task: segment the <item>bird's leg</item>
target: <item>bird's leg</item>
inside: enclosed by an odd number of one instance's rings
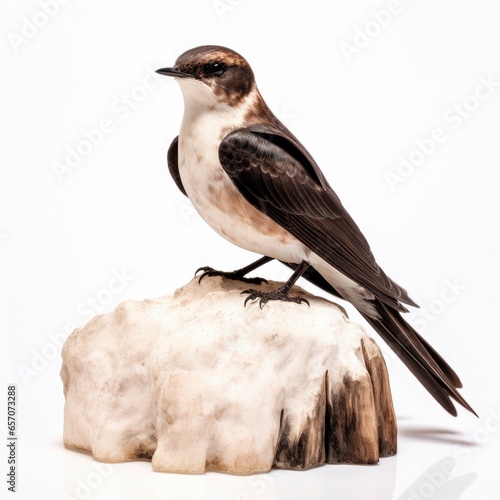
[[[250,289],[240,292],[243,294],[249,294],[244,303],[245,307],[248,301],[259,299],[259,305],[261,309],[269,300],[277,300],[297,303],[299,304],[305,302],[308,306],[309,304],[308,300],[302,297],[290,297],[288,294],[291,288],[301,276],[309,267],[309,263],[306,261],[302,261],[297,267],[290,278],[284,285],[277,289],[270,292],[266,292]]]
[[[252,263],[238,270],[231,272],[226,272],[214,270],[213,268],[207,266],[199,268],[195,273],[195,277],[201,270],[202,273],[199,278],[200,283],[204,277],[220,276],[227,279],[236,280],[259,285],[263,282],[267,283],[267,280],[260,278],[245,278],[245,275],[272,260],[273,258],[265,256]]]

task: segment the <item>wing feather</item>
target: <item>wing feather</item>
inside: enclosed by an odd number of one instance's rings
[[[249,202],[287,230],[301,242],[335,268],[373,294],[372,304],[377,313],[376,317],[360,312],[403,361],[423,385],[450,414],[457,415],[451,398],[472,412],[475,412],[456,389],[462,386],[460,380],[448,363],[402,318],[398,311],[406,311],[400,302],[415,305],[405,290],[392,281],[377,264],[366,240],[357,226],[349,215],[315,163],[298,143],[288,141],[279,131],[271,132],[261,126],[233,131],[225,137],[219,148],[220,163],[239,191]],[[306,278],[326,290],[338,295],[337,291],[314,269],[310,268]],[[287,264],[294,269],[295,264]]]
[[[181,192],[187,197],[187,194],[184,187],[180,176],[178,162],[178,137],[179,136],[175,137],[170,146],[167,155],[167,160],[169,171],[175,183]]]
[[[219,148],[219,159],[223,168],[232,180],[242,195],[252,204],[290,232],[295,237],[327,262],[348,277],[362,286],[384,303],[401,310],[406,310],[399,302],[416,305],[404,290],[391,280],[377,264],[366,240],[333,191],[321,174],[316,164],[303,165],[304,161],[309,161],[302,150],[293,155],[294,144],[290,143],[284,146],[285,137],[254,127],[253,129],[240,129],[232,132],[223,139]]]

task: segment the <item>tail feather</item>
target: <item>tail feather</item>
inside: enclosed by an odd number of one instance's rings
[[[360,312],[366,320],[402,360],[409,369],[428,391],[446,411],[455,416],[457,412],[452,399],[477,416],[477,414],[459,393],[456,389],[461,388],[462,384],[457,374],[442,357],[415,329],[404,320],[399,311],[375,298],[373,304],[378,314],[377,319]],[[325,291],[341,298],[343,296],[312,266],[304,273],[303,277]],[[284,263],[292,269],[296,269],[297,265]],[[410,305],[414,301],[404,301]]]
[[[477,414],[456,389],[462,387],[459,377],[443,358],[403,319],[399,312],[375,299],[374,305],[380,317],[376,318],[368,316],[360,311],[363,316],[395,352],[414,375],[437,401],[451,414],[456,416],[457,412],[451,398],[477,416]]]
[[[416,336],[435,361],[437,362],[441,369],[452,383],[455,388],[462,388],[463,386],[461,381],[457,374],[435,349],[416,331],[412,329]]]

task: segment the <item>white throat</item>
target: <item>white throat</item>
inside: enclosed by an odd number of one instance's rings
[[[202,124],[206,132],[207,127],[215,129],[220,133],[221,129],[227,131],[245,126],[244,119],[248,111],[256,100],[258,92],[256,88],[238,104],[232,106],[218,99],[211,88],[199,80],[191,79],[177,79],[182,91],[184,99],[184,114],[181,129],[181,137],[187,131],[192,132],[192,128]]]

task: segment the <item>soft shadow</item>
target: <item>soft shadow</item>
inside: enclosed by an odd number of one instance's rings
[[[457,431],[446,428],[440,428],[417,426],[400,426],[398,432],[398,436],[412,439],[425,440],[436,442],[466,445],[469,446],[477,446],[477,443],[472,440],[471,437]]]

